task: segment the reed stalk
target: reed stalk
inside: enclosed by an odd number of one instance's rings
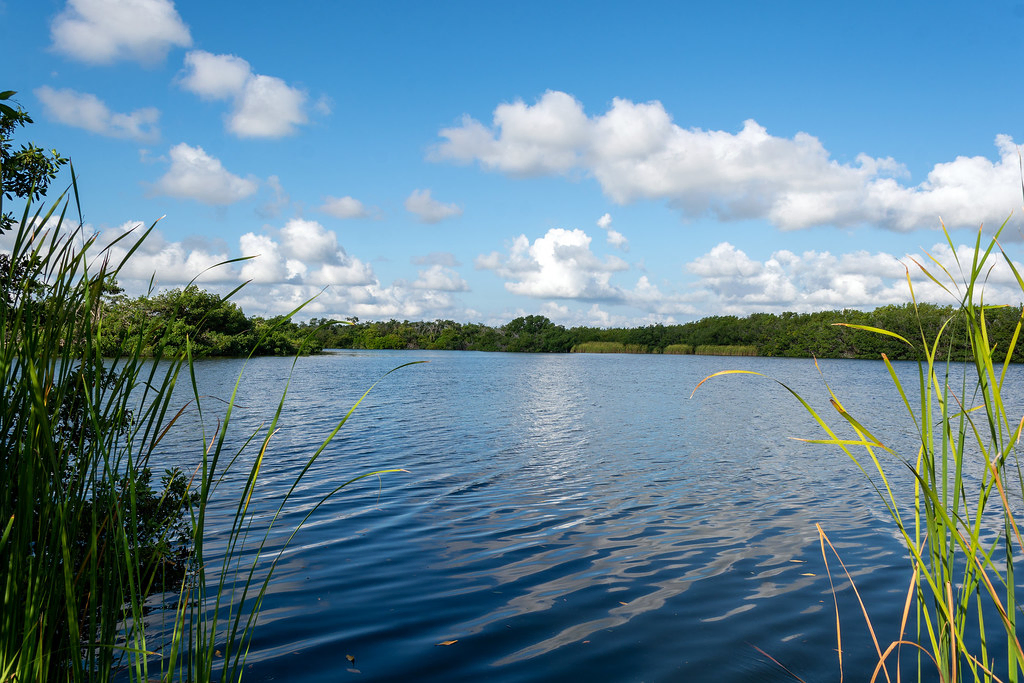
[[[0,257],[0,366],[4,390],[0,407],[0,575],[0,681],[239,681],[257,617],[279,556],[265,553],[276,523],[301,481],[370,390],[345,413],[300,470],[268,523],[257,521],[249,503],[260,487],[260,472],[289,390],[286,384],[269,426],[246,437],[242,446],[229,451],[227,439],[241,375],[215,431],[201,434],[194,472],[168,471],[159,486],[152,483],[153,452],[183,413],[171,411],[172,395],[179,384],[192,390],[191,409],[205,417],[191,354],[163,354],[173,320],[138,320],[134,341],[115,358],[103,358],[104,292],[153,229],[123,237],[127,255],[117,263],[67,218],[69,207],[79,205],[73,168],[71,188],[48,209],[24,210],[9,257]],[[237,504],[224,553],[208,549],[209,508],[214,496],[235,495]],[[172,627],[157,638],[149,626],[147,599],[170,590]],[[380,472],[357,475],[325,495],[324,500],[352,483]],[[286,536],[285,547],[319,504]],[[241,456],[256,449],[250,464]]]
[[[887,667],[903,646],[924,650],[918,657],[919,679],[932,679],[929,669],[937,671],[940,681],[1020,681],[1024,656],[1016,628],[1019,610],[1015,567],[1024,548],[1017,518],[1024,495],[1024,479],[1016,451],[1024,420],[1011,412],[1003,397],[1009,368],[1022,329],[1019,319],[1007,349],[991,346],[985,316],[996,307],[984,302],[985,281],[998,258],[1008,265],[1024,295],[1024,279],[997,243],[999,232],[985,244],[979,231],[970,262],[961,261],[948,231],[944,229],[960,278],[931,256],[928,264],[914,263],[926,278],[946,291],[958,302],[957,312],[930,338],[920,326],[920,337],[913,342],[893,332],[874,327],[837,323],[866,332],[889,336],[921,351],[914,386],[907,386],[885,354],[882,359],[911,424],[918,445],[915,453],[898,452],[875,437],[862,421],[849,413],[826,382],[830,403],[854,437],[842,438],[802,396],[780,382],[803,406],[827,436],[803,441],[837,446],[866,474],[874,474],[874,486],[907,550],[912,578],[907,607],[916,618],[912,628],[905,616],[889,648],[878,648],[879,664],[872,679],[891,676]],[[912,495],[902,495],[893,481],[906,470],[914,477]],[[954,350],[965,337],[972,356],[967,364],[954,360]],[[752,371],[728,370],[712,374],[708,378],[729,374],[760,374]],[[915,311],[918,305],[908,269],[907,280]]]

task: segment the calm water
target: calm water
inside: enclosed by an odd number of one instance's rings
[[[882,641],[895,639],[910,568],[880,501],[856,466],[836,448],[796,442],[789,437],[820,437],[812,420],[785,390],[765,378],[737,375],[713,379],[689,398],[699,380],[718,369],[753,369],[788,382],[833,421],[822,379],[810,360],[608,355],[544,355],[441,352],[341,352],[301,360],[257,359],[246,366],[232,432],[235,442],[273,414],[290,371],[292,388],[267,458],[256,506],[272,510],[297,472],[362,392],[388,370],[407,361],[429,360],[385,377],[329,446],[288,507],[282,524],[295,525],[325,493],[358,473],[397,466],[409,471],[356,482],[320,507],[285,552],[253,642],[248,680],[567,681],[792,680],[765,652],[806,680],[838,680],[833,603],[814,523],[821,523],[852,572]],[[913,446],[909,424],[881,362],[822,360],[822,372],[849,410],[886,442]],[[849,680],[866,680],[876,659],[855,598],[830,557],[842,612],[845,673]],[[198,363],[206,429],[212,430],[242,366],[235,360]],[[174,431],[163,457],[185,464],[195,464],[200,421],[193,410]],[[242,458],[251,464],[255,447]]]

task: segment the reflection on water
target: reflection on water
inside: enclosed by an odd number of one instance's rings
[[[820,521],[846,561],[881,630],[898,622],[909,567],[884,509],[853,463],[837,450],[793,441],[790,437],[818,437],[817,426],[781,386],[760,378],[730,376],[710,381],[690,400],[691,389],[718,368],[754,369],[781,378],[827,407],[827,395],[811,361],[653,356],[552,356],[429,352],[367,352],[302,359],[295,367],[290,397],[268,454],[265,480],[255,505],[272,510],[299,468],[367,386],[389,369],[410,359],[431,361],[389,376],[356,413],[299,488],[283,519],[284,528],[299,522],[325,492],[363,471],[401,466],[410,473],[364,480],[319,508],[281,561],[252,649],[250,680],[336,680],[351,653],[363,674],[375,680],[549,680],[592,677],[601,680],[787,680],[784,672],[750,645],[763,649],[808,680],[836,676],[833,607],[815,524]],[[914,450],[914,434],[879,362],[823,361],[823,372],[847,406],[887,442]],[[263,358],[251,363],[240,389],[239,433],[256,429],[272,416],[292,362]],[[835,576],[852,624],[844,635],[848,676],[872,664],[870,642],[847,587]],[[202,364],[203,392],[226,399],[241,365],[234,360]],[[165,457],[188,461],[196,423],[175,433]],[[909,481],[896,478],[897,495],[909,495]]]

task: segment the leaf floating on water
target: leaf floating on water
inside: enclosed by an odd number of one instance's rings
[[[456,640],[451,640],[443,641],[439,643],[435,644],[438,646],[449,646],[454,644],[458,642],[457,638]]]
[[[356,663],[355,662],[355,658],[354,656],[350,654],[346,654],[346,659],[352,664]]]
[[[625,606],[629,604],[627,602],[619,601],[619,604]]]
[[[796,559],[792,559],[788,561],[792,563],[803,563],[807,562],[804,560]]]
[[[803,573],[800,575],[805,576],[816,576],[816,574],[812,573]]]

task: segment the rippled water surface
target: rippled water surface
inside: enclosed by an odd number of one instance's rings
[[[879,499],[855,465],[836,448],[791,440],[821,433],[787,390],[764,378],[740,374],[714,378],[689,397],[699,380],[721,369],[754,370],[788,382],[832,420],[826,389],[812,361],[681,356],[487,354],[464,352],[338,352],[308,359],[254,359],[245,368],[229,438],[233,443],[271,417],[291,372],[289,395],[264,466],[263,483],[254,505],[272,510],[307,459],[364,391],[390,369],[407,361],[428,360],[387,376],[356,411],[302,483],[282,522],[294,526],[328,492],[357,474],[390,467],[409,471],[355,482],[315,510],[282,559],[252,646],[248,680],[568,681],[791,680],[783,665],[806,680],[838,680],[834,606],[815,525],[820,522],[852,572],[882,640],[895,638],[909,574],[907,561]],[[822,372],[847,408],[886,442],[913,448],[912,431],[881,362],[821,361]],[[850,680],[866,680],[876,659],[860,611],[844,577],[833,568],[843,620],[844,669]],[[219,360],[198,363],[206,429],[214,430],[243,363]],[[193,409],[172,431],[163,457],[185,464],[197,462],[200,420]],[[222,529],[230,507],[225,500],[218,513]]]

